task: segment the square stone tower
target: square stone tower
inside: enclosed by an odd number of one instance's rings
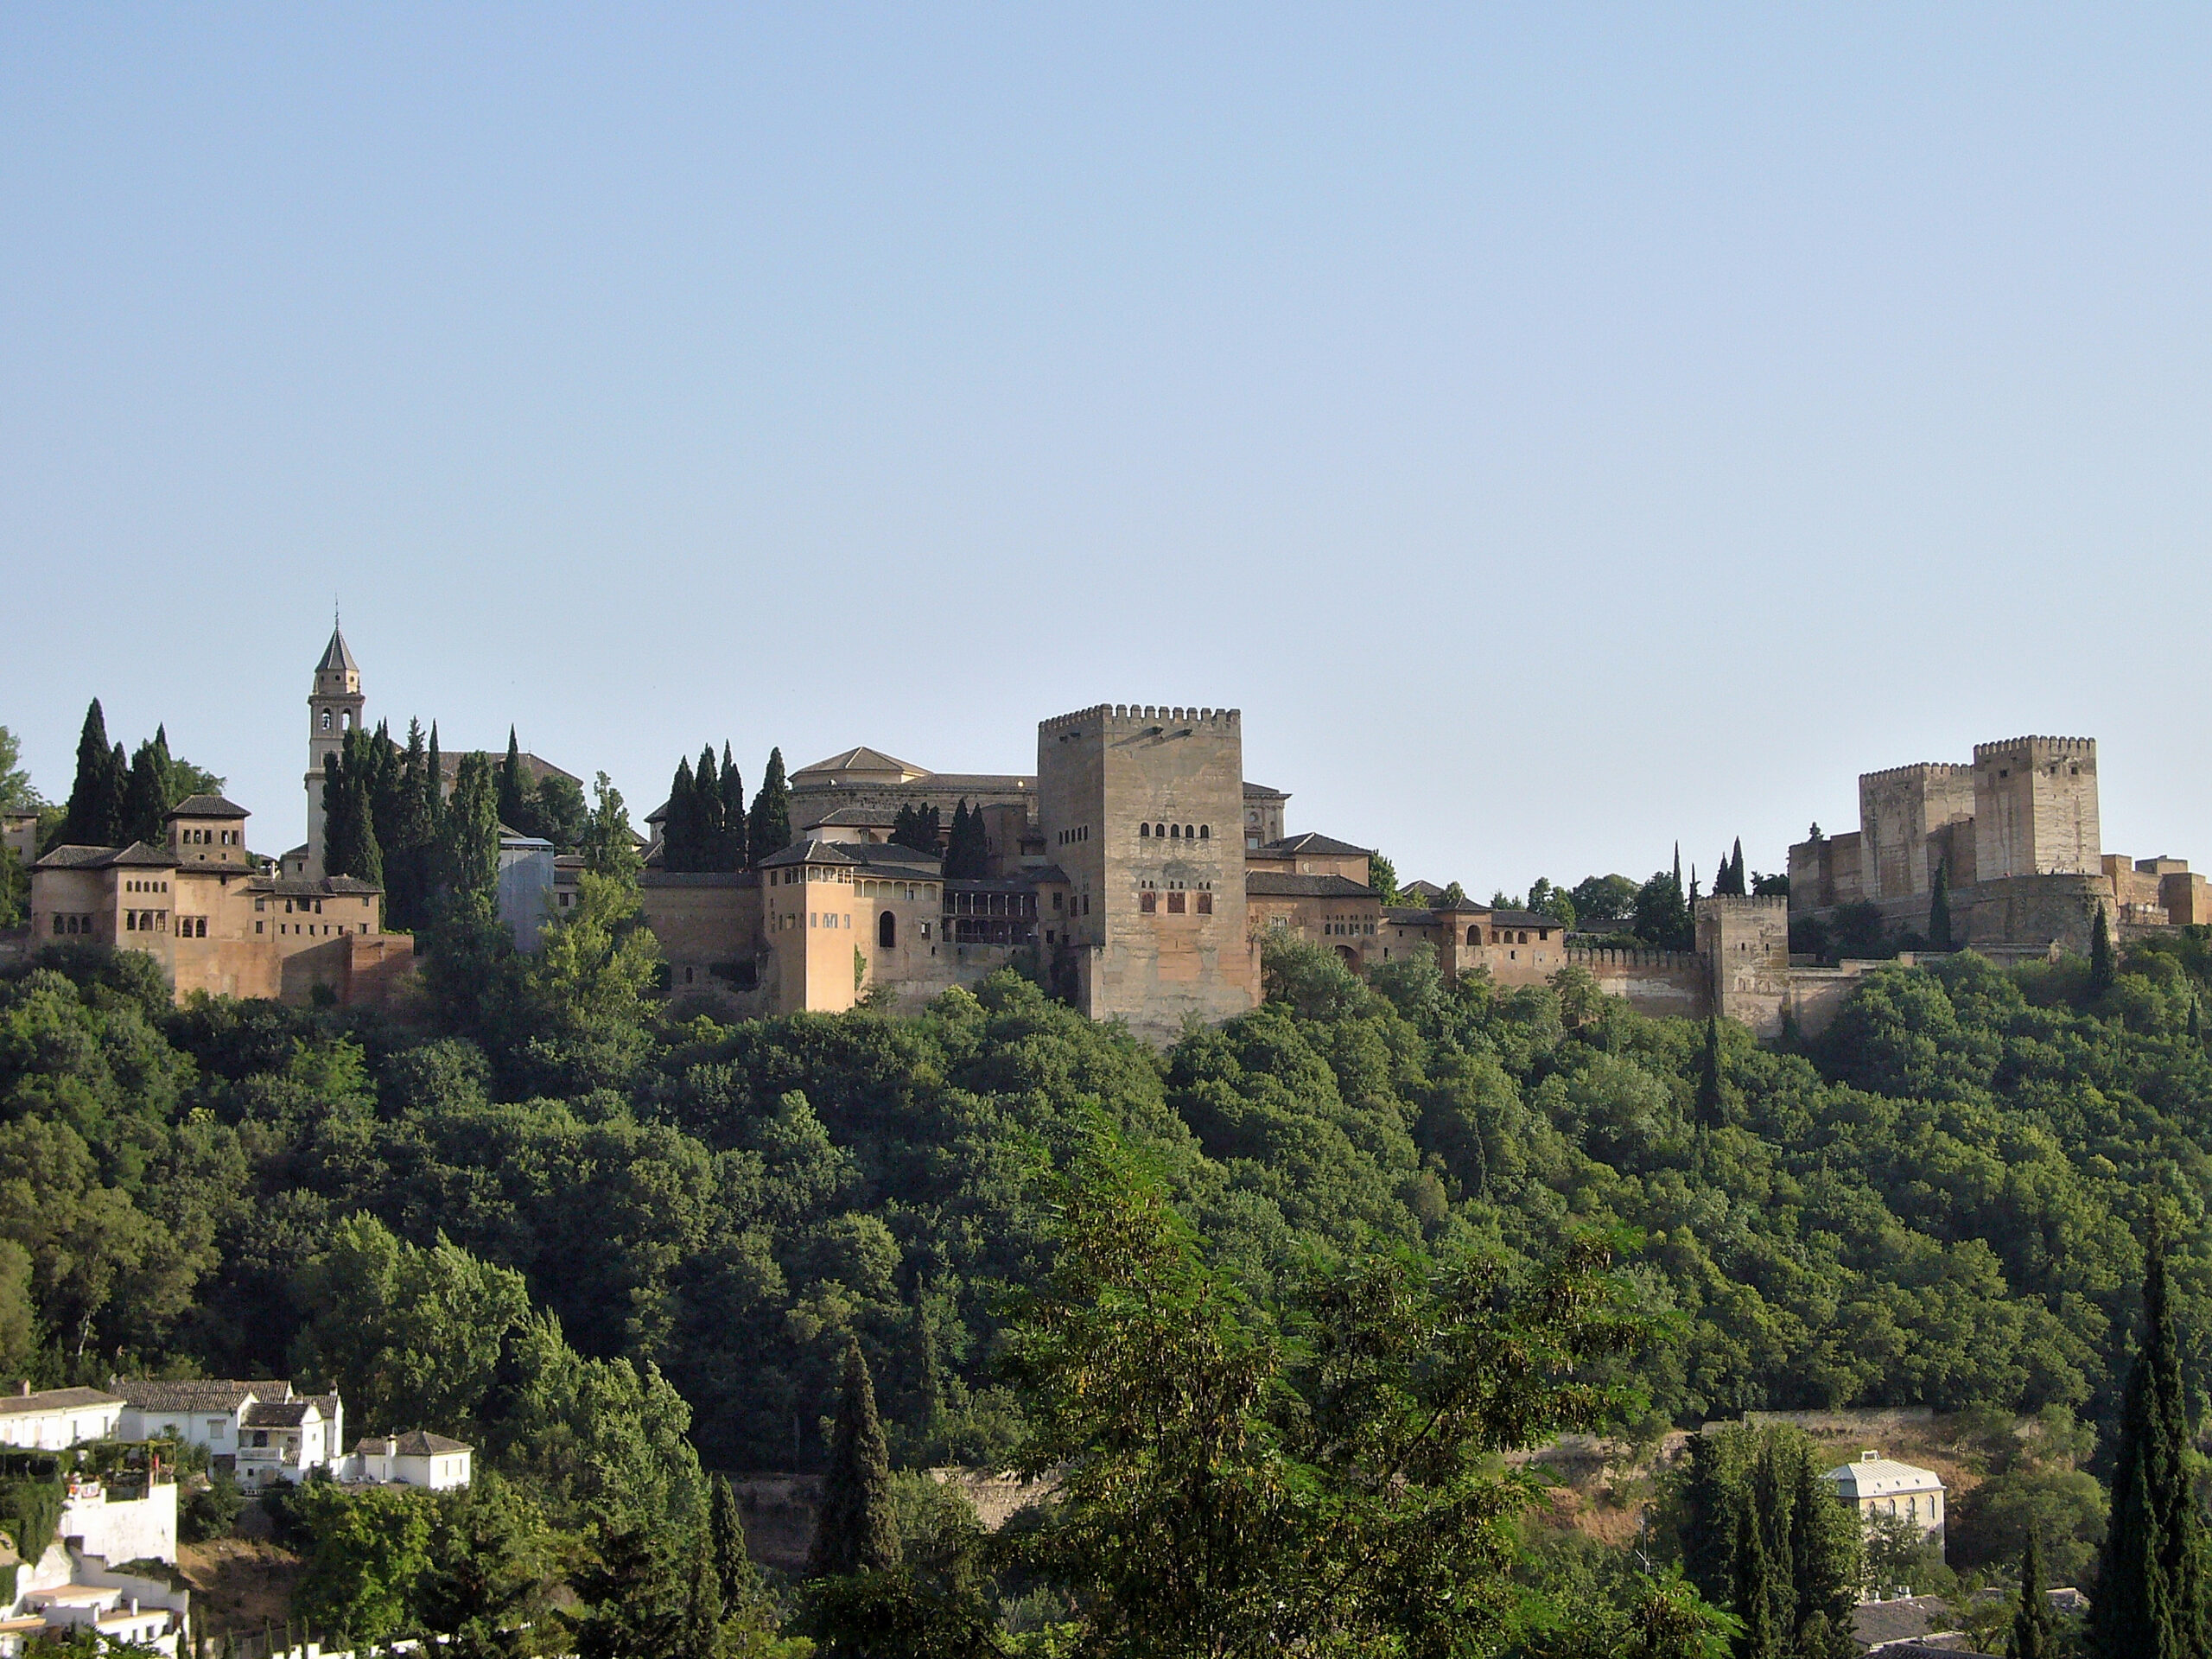
[[[1241,719],[1237,710],[1140,705],[1103,705],[1039,722],[1037,786],[1046,854],[1070,877],[1072,906],[1065,932],[1077,1006],[1095,1020],[1121,1016],[1148,1037],[1172,1037],[1187,1014],[1214,1021],[1251,1009],[1258,1000],[1246,916]]]
[[[1859,781],[1861,821],[1861,868],[1866,896],[1878,900],[1903,899],[1932,893],[1936,866],[1942,860],[1947,826],[1972,821],[1975,807],[1974,769],[1955,764],[1918,764],[1861,775]],[[1955,866],[1948,872],[1954,887],[1969,879]]]
[[[2101,842],[2094,740],[2031,735],[1975,746],[1974,769],[1976,880],[1983,882],[2033,874],[2096,874],[2101,869]]]

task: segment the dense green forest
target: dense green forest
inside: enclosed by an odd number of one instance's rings
[[[728,1025],[659,1002],[632,891],[620,870],[588,877],[585,901],[535,958],[514,956],[479,906],[458,906],[425,930],[425,995],[393,1016],[217,1001],[173,1009],[150,963],[134,956],[49,950],[0,990],[0,1364],[51,1384],[146,1370],[335,1382],[361,1429],[432,1428],[467,1437],[534,1502],[574,1516],[702,1515],[702,1470],[819,1469],[850,1349],[865,1357],[889,1459],[899,1465],[1018,1463],[1039,1425],[1014,1358],[1020,1316],[1065,1253],[1066,1174],[1103,1135],[1139,1161],[1224,1295],[1267,1325],[1327,1279],[1394,1249],[1535,1274],[1603,1234],[1648,1331],[1637,1343],[1579,1354],[1573,1364],[1633,1438],[1753,1408],[1912,1402],[2115,1425],[2153,1194],[2173,1211],[2172,1296],[2190,1389],[2202,1390],[2208,1283],[2202,1224],[2212,1077],[2201,1005],[2212,945],[2195,929],[2131,951],[2102,989],[2078,962],[2005,973],[1972,956],[1871,975],[1831,1030],[1797,1053],[1758,1048],[1740,1028],[1641,1018],[1571,969],[1544,990],[1446,985],[1420,960],[1354,980],[1327,954],[1292,946],[1270,956],[1265,1005],[1159,1053],[1007,973],[906,1019],[873,1009]]]

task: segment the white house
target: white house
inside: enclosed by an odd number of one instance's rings
[[[15,1392],[0,1395],[0,1446],[29,1449],[62,1449],[89,1441],[117,1439],[125,1402],[115,1395],[82,1387],[33,1392],[27,1381],[19,1382]]]
[[[1821,1478],[1832,1487],[1839,1499],[1856,1510],[1863,1524],[1884,1516],[1898,1517],[1916,1527],[1923,1536],[1942,1537],[1945,1522],[1943,1483],[1934,1471],[1885,1458],[1876,1450],[1866,1450],[1859,1459],[1828,1471]]]
[[[412,1485],[436,1491],[469,1485],[473,1474],[473,1449],[464,1443],[419,1429],[400,1436],[372,1437],[362,1440],[339,1472],[344,1480]]]
[[[279,1479],[298,1482],[315,1469],[331,1467],[340,1461],[344,1443],[342,1401],[335,1392],[309,1396],[296,1394],[288,1380],[128,1380],[113,1382],[123,1398],[122,1427],[127,1439],[175,1438],[207,1448],[213,1459],[227,1459],[241,1486],[256,1487]]]

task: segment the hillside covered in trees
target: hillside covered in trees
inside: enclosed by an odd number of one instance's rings
[[[484,916],[448,916],[428,931],[424,995],[392,1017],[215,1001],[178,1009],[133,957],[50,952],[0,989],[0,1366],[51,1385],[149,1370],[335,1383],[363,1431],[431,1427],[469,1439],[531,1503],[612,1560],[623,1536],[675,1536],[707,1512],[702,1471],[820,1469],[850,1349],[865,1357],[888,1458],[899,1466],[1016,1464],[1044,1430],[1020,1334],[1066,1255],[1067,1174],[1103,1142],[1123,1147],[1234,1319],[1287,1331],[1332,1280],[1356,1282],[1393,1250],[1532,1281],[1603,1237],[1638,1338],[1578,1349],[1560,1372],[1593,1390],[1581,1414],[1640,1440],[1750,1408],[1913,1403],[2116,1425],[2152,1195],[2172,1206],[2172,1297],[2190,1389],[2203,1386],[2212,1080],[2201,1000],[2212,947],[2195,932],[2130,953],[2107,989],[2073,963],[2005,974],[1972,957],[1872,974],[1833,1029],[1803,1053],[1758,1050],[1740,1029],[1641,1018],[1570,969],[1546,990],[1449,989],[1418,960],[1357,981],[1319,951],[1273,954],[1262,1007],[1156,1052],[1007,974],[906,1020],[867,1009],[729,1026],[661,1003],[620,874],[588,878],[586,900],[535,958],[513,956]]]

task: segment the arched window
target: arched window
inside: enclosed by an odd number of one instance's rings
[[[878,939],[880,949],[894,949],[896,943],[896,920],[894,913],[887,910],[880,913],[878,927]]]
[[[1201,824],[1198,828],[1198,836],[1201,840],[1210,839],[1210,825]]]
[[[1478,946],[1481,944],[1479,925],[1470,925],[1467,931],[1466,943],[1470,946]]]
[[[321,712],[321,728],[325,731],[330,730],[332,727],[332,719],[330,712],[327,709]]]
[[[1151,826],[1149,823],[1141,823],[1140,830],[1141,838],[1151,838]]]
[[[1183,828],[1183,834],[1185,838],[1196,839],[1194,827],[1186,823]]]
[[[1154,825],[1154,837],[1164,837],[1167,833],[1166,825],[1162,823]]]
[[[1180,838],[1181,830],[1179,826],[1170,824],[1170,837]]]
[[[1140,893],[1140,906],[1141,914],[1155,914],[1157,899],[1155,892],[1148,888]]]

